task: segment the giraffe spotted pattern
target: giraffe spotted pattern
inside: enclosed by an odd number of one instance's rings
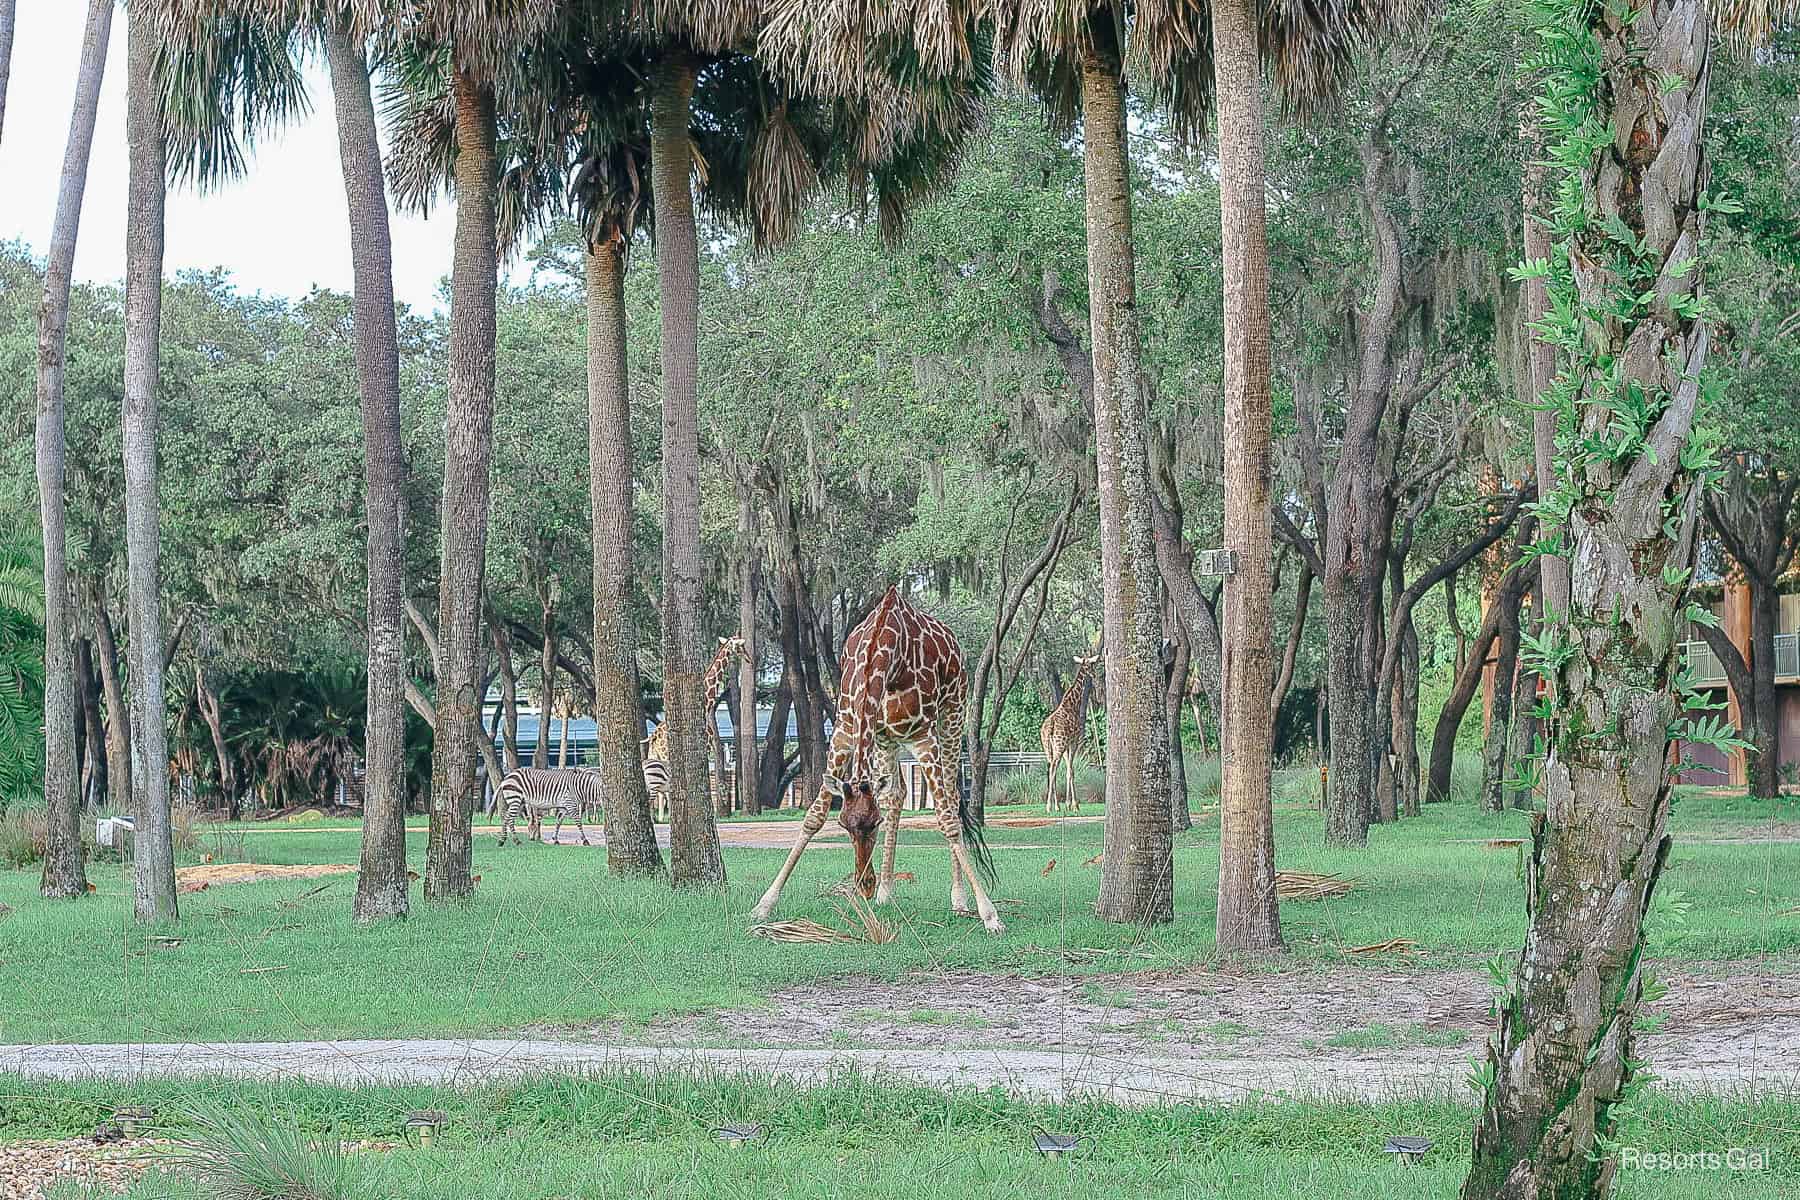
[[[850,633],[845,649],[838,702],[824,780],[806,814],[788,858],[753,912],[757,920],[767,920],[806,846],[825,824],[834,798],[844,804],[840,822],[851,835],[856,851],[858,880],[867,880],[874,833],[873,806],[879,801],[884,837],[882,864],[874,899],[879,904],[890,902],[901,806],[896,767],[899,748],[911,748],[952,855],[951,908],[964,915],[979,915],[988,930],[999,935],[1005,928],[977,873],[989,874],[991,867],[958,786],[967,680],[963,654],[948,626],[914,607],[891,586],[876,609]],[[968,908],[967,892],[974,893],[975,910]]]

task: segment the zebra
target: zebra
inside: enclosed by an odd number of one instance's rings
[[[666,759],[667,749],[666,733],[659,726],[658,733],[664,733],[661,738],[654,736],[641,744],[642,762],[645,787],[650,800],[654,819],[664,821],[668,820],[669,789],[669,771]]]
[[[528,834],[534,840],[540,840],[543,814],[554,809],[557,816],[552,839],[559,837],[563,820],[572,820],[576,825],[583,846],[589,845],[582,819],[585,799],[594,793],[598,780],[598,769],[588,767],[558,769],[518,768],[504,777],[496,794],[496,803],[504,808],[505,813],[498,843],[503,846],[510,832],[516,845],[521,842],[516,827],[522,809],[528,815]]]

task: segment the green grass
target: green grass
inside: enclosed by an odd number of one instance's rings
[[[1432,1030],[1417,1022],[1400,1028],[1377,1022],[1366,1026],[1343,1031],[1326,1040],[1325,1046],[1354,1049],[1435,1048],[1461,1046],[1470,1040],[1470,1034],[1460,1030]]]
[[[601,850],[476,842],[474,868],[483,878],[473,901],[441,907],[415,902],[411,919],[360,929],[348,917],[352,878],[217,887],[181,898],[180,945],[164,946],[131,922],[129,870],[119,864],[94,864],[96,896],[55,905],[36,897],[37,870],[0,871],[0,901],[14,908],[0,926],[0,1042],[270,1039],[453,1034],[620,1019],[755,1003],[780,986],[857,972],[890,979],[912,970],[980,969],[1025,974],[1092,974],[1186,965],[1212,955],[1217,861],[1217,813],[1203,810],[1176,843],[1176,923],[1146,933],[1091,917],[1100,871],[1080,865],[1102,847],[1099,823],[991,829],[999,869],[1010,932],[1001,940],[947,913],[948,856],[934,831],[904,832],[899,864],[919,881],[901,885],[892,915],[901,936],[891,944],[787,945],[749,938],[747,912],[783,857],[782,849],[726,851],[730,885],[722,894],[672,894],[665,884],[608,879]],[[1277,809],[1278,866],[1357,877],[1356,889],[1341,899],[1283,904],[1284,931],[1295,959],[1339,959],[1347,948],[1395,937],[1413,938],[1428,954],[1370,968],[1470,964],[1523,942],[1519,850],[1487,848],[1488,838],[1525,836],[1523,814],[1482,815],[1466,805],[1432,805],[1422,818],[1374,830],[1363,852],[1325,848],[1317,812],[1301,806]],[[1678,837],[1650,924],[1649,953],[1675,959],[1757,958],[1800,951],[1800,875],[1800,844],[1686,844]],[[785,894],[781,916],[842,921],[821,890],[848,871],[848,848],[840,841],[811,849]],[[356,862],[355,832],[246,833],[249,858],[274,863]],[[1741,802],[1687,797],[1676,807],[1676,828],[1754,832]],[[425,838],[412,835],[408,851],[418,865]]]
[[[807,1200],[908,1196],[936,1200],[1038,1196],[1081,1198],[1114,1196],[1274,1198],[1328,1196],[1345,1200],[1425,1199],[1453,1195],[1464,1171],[1473,1109],[1450,1099],[1341,1103],[1304,1101],[1125,1108],[1095,1100],[1043,1105],[1012,1100],[995,1091],[940,1091],[851,1073],[812,1088],[766,1078],[661,1075],[555,1078],[477,1089],[158,1081],[129,1087],[0,1078],[0,1138],[68,1136],[86,1132],[116,1103],[152,1105],[165,1136],[192,1136],[181,1115],[195,1106],[295,1127],[303,1137],[395,1142],[407,1110],[441,1108],[450,1121],[431,1148],[350,1154],[346,1197],[459,1200],[463,1197],[796,1197]],[[1648,1153],[1768,1147],[1771,1167],[1751,1177],[1727,1172],[1620,1172],[1620,1200],[1800,1196],[1800,1099],[1671,1098],[1654,1091],[1633,1109],[1620,1141]],[[1419,1167],[1402,1167],[1380,1151],[1385,1137],[1402,1133],[1431,1137],[1437,1144]],[[1043,1160],[1029,1148],[1038,1129],[1080,1134],[1084,1142],[1063,1162]],[[720,1123],[754,1119],[766,1128],[763,1140],[742,1150],[723,1147],[709,1132]],[[154,1177],[132,1191],[135,1200],[202,1195],[179,1178]]]

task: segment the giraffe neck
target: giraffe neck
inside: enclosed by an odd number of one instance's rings
[[[1080,707],[1081,699],[1090,670],[1090,664],[1081,663],[1059,707],[1071,716],[1076,715]]]
[[[705,700],[705,711],[710,712],[715,709],[723,690],[723,679],[727,665],[733,658],[733,646],[728,644],[719,647],[707,669],[704,676]]]

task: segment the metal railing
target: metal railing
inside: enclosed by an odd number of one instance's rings
[[[1704,640],[1692,640],[1682,643],[1685,659],[1696,686],[1718,686],[1728,683],[1728,677],[1717,656]],[[1777,634],[1773,639],[1774,674],[1777,681],[1788,682],[1800,677],[1800,632]]]

